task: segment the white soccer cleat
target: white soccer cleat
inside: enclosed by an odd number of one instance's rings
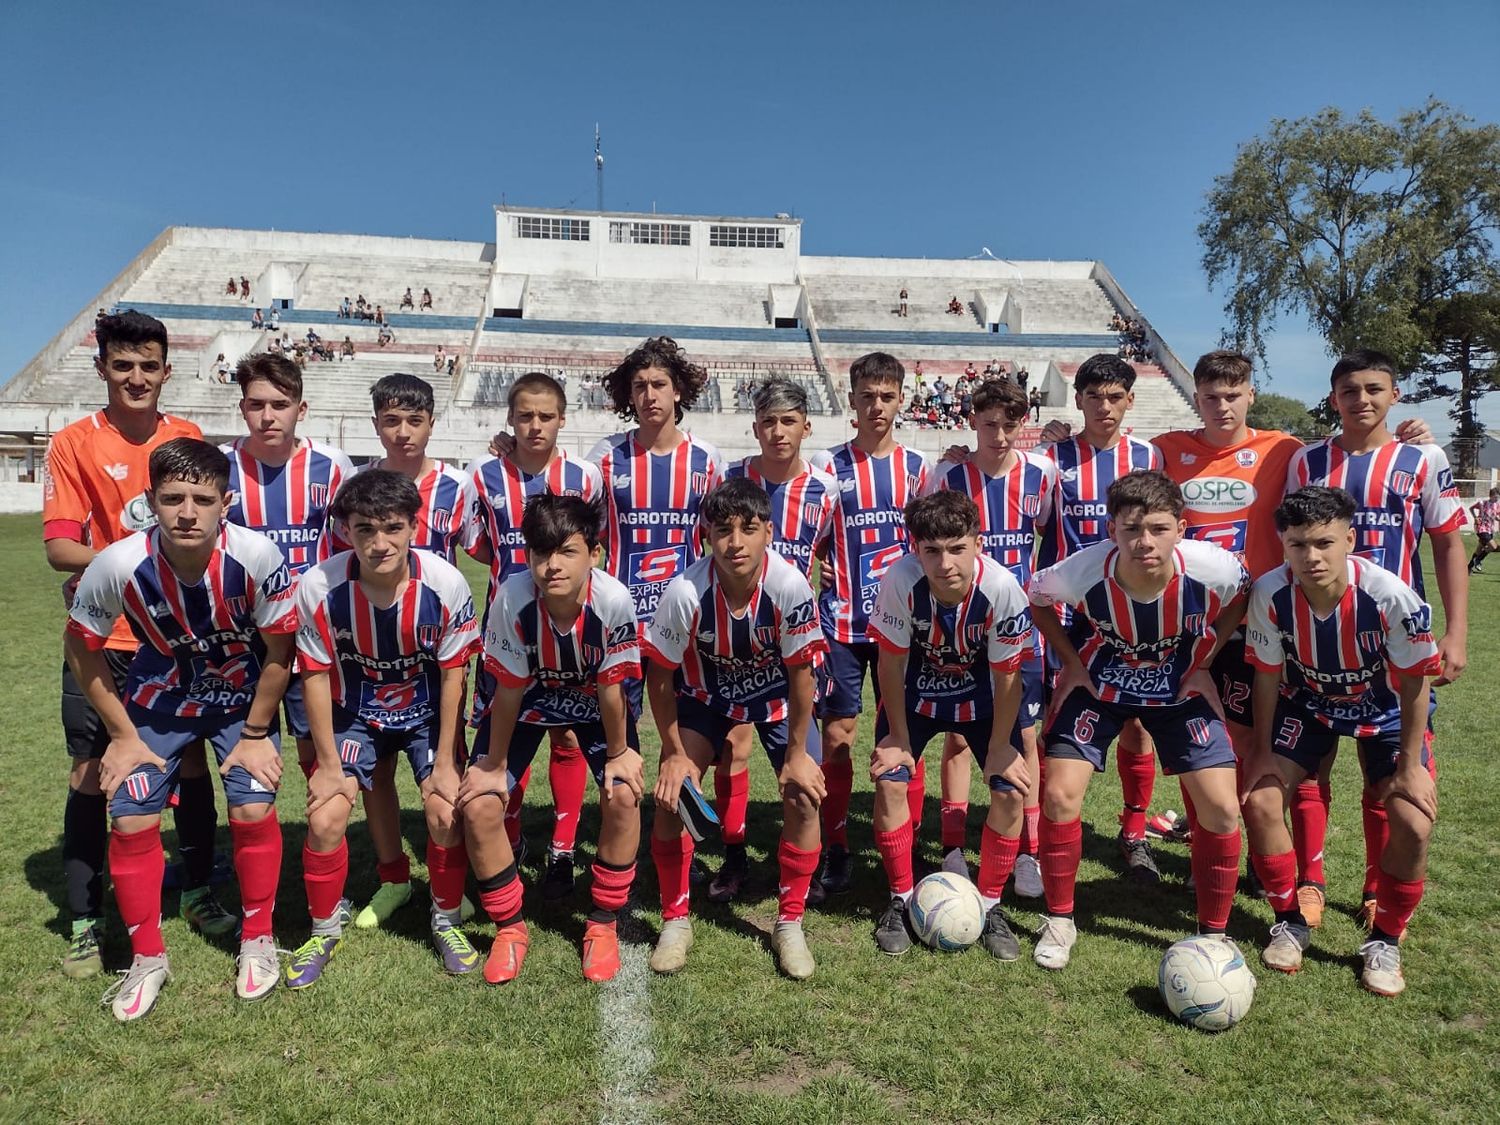
[[[241,941],[237,962],[236,993],[241,1000],[253,1001],[263,997],[275,988],[281,974],[278,952],[270,935]]]
[[[1043,897],[1044,890],[1038,858],[1027,853],[1017,856],[1013,874],[1013,889],[1018,898],[1037,899]]]
[[[1051,970],[1060,970],[1069,963],[1071,952],[1077,940],[1076,926],[1073,919],[1044,915],[1042,927],[1034,952],[1034,961],[1038,966]]]
[[[1372,940],[1364,943],[1358,950],[1365,964],[1361,976],[1361,984],[1368,990],[1378,995],[1392,997],[1399,995],[1406,987],[1402,972],[1399,946],[1382,941]]]
[[[771,936],[771,944],[782,972],[791,979],[800,980],[810,978],[814,973],[816,965],[807,943],[801,923],[776,923]]]
[[[170,973],[167,956],[163,954],[155,956],[135,955],[131,965],[105,993],[101,1003],[108,1002],[116,1019],[121,1022],[130,1022],[143,1017],[151,1011]]]
[[[678,972],[686,965],[687,955],[693,943],[693,936],[690,919],[683,918],[664,921],[660,936],[649,961],[650,968],[657,973],[669,974]]]
[[[1270,940],[1262,952],[1262,960],[1269,967],[1288,974],[1296,973],[1302,965],[1304,951],[1309,944],[1310,932],[1308,927],[1285,922],[1278,922],[1270,929]]]

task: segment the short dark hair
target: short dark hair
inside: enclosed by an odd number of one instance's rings
[[[771,517],[771,508],[768,494],[761,486],[745,477],[734,477],[723,481],[710,491],[701,501],[699,511],[701,523],[708,528],[738,520],[743,526],[753,522],[768,523]]]
[[[106,360],[111,347],[133,348],[152,343],[160,345],[164,363],[168,354],[168,335],[164,324],[160,320],[131,309],[124,312],[97,317],[94,329],[96,337],[99,359]]]
[[[526,503],[521,524],[522,534],[527,550],[546,555],[554,553],[575,534],[581,535],[591,552],[599,545],[604,516],[600,502],[573,495],[560,495],[544,492],[534,496]]]
[[[523,393],[551,393],[558,399],[559,415],[566,414],[566,392],[563,386],[553,377],[541,371],[532,371],[523,374],[517,378],[507,392],[507,409],[513,409],[517,396]]]
[[[1334,365],[1330,379],[1330,386],[1335,388],[1342,377],[1360,371],[1368,370],[1383,372],[1390,376],[1394,387],[1400,379],[1401,375],[1393,358],[1381,351],[1367,348],[1357,348],[1343,355]]]
[[[1118,385],[1127,391],[1131,390],[1136,379],[1135,369],[1129,362],[1112,353],[1099,353],[1090,357],[1082,363],[1075,374],[1074,391],[1080,394],[1092,388],[1101,386]]]
[[[765,413],[779,414],[790,411],[805,415],[809,414],[807,389],[802,385],[783,375],[772,375],[752,388],[751,397],[753,413],[758,417]]]
[[[1011,421],[1023,420],[1029,413],[1029,404],[1026,392],[1016,383],[1008,379],[987,379],[980,383],[973,392],[971,402],[971,414],[975,416],[994,409],[1001,409]]]
[[[1154,470],[1136,470],[1119,478],[1107,489],[1106,508],[1109,518],[1114,519],[1124,512],[1139,508],[1147,515],[1157,512],[1170,512],[1174,518],[1180,519],[1185,506],[1180,487],[1162,472]]]
[[[693,407],[710,378],[705,369],[689,360],[685,351],[670,337],[660,336],[648,339],[627,354],[623,361],[604,377],[604,384],[615,413],[625,420],[636,420],[636,413],[630,396],[634,375],[640,371],[655,367],[667,371],[680,398],[675,409],[675,419],[680,424],[686,409]]]
[[[946,489],[912,500],[906,505],[903,515],[909,538],[913,543],[955,539],[978,535],[980,528],[979,511],[974,501],[966,494],[955,490]]]
[[[1310,526],[1337,521],[1352,525],[1358,506],[1353,496],[1344,489],[1310,484],[1286,496],[1274,512],[1274,520],[1277,532],[1285,532],[1288,528]]]
[[[1223,383],[1236,386],[1251,382],[1253,371],[1252,361],[1244,354],[1231,350],[1221,349],[1208,352],[1199,358],[1193,370],[1194,387],[1209,383]]]
[[[212,483],[222,492],[227,491],[231,469],[230,461],[225,453],[215,445],[197,438],[179,437],[166,442],[156,448],[149,457],[148,470],[150,485],[153,492],[170,481],[184,481],[190,483]]]
[[[370,389],[373,408],[376,414],[391,408],[426,412],[431,416],[435,416],[435,402],[433,389],[430,383],[414,374],[395,372],[382,377]]]
[[[859,357],[850,364],[850,389],[855,391],[861,382],[894,383],[899,388],[904,386],[905,368],[894,356],[883,352],[872,352]]]
[[[357,515],[375,518],[396,515],[414,521],[422,505],[421,495],[415,483],[404,475],[387,469],[366,469],[355,474],[336,493],[329,509],[331,515],[335,520],[346,522]]]
[[[293,359],[285,355],[270,353],[259,353],[243,357],[235,367],[234,378],[244,396],[250,383],[263,379],[293,400],[301,402],[303,393],[302,372]]]

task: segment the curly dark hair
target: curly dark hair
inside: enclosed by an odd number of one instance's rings
[[[708,373],[702,366],[692,363],[679,345],[669,337],[661,336],[648,339],[629,353],[619,365],[605,376],[604,383],[615,413],[625,420],[636,420],[637,416],[631,401],[631,385],[636,372],[655,367],[667,371],[680,398],[675,410],[675,421],[681,424],[685,410],[693,407],[708,382]]]

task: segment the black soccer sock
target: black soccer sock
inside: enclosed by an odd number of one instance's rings
[[[108,819],[107,800],[103,794],[88,795],[70,788],[65,806],[63,833],[63,854],[68,905],[74,919],[102,917],[102,888],[108,841]]]
[[[178,839],[178,852],[183,868],[181,886],[184,891],[209,886],[213,870],[217,823],[212,777],[206,774],[200,777],[180,778],[178,787],[179,803],[174,815]]]

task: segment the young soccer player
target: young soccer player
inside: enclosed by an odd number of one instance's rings
[[[689,872],[695,847],[676,811],[684,780],[699,780],[737,726],[753,724],[778,776],[783,802],[778,915],[771,942],[781,970],[794,980],[810,977],[816,968],[801,926],[806,897],[819,855],[818,803],[826,791],[814,744],[809,741],[817,667],[826,651],[811,587],[799,570],[770,549],[772,509],[766,491],[741,477],[721,483],[701,502],[711,555],[693,564],[670,584],[661,597],[643,643],[652,711],[662,742],[651,847],[661,890],[663,927],[649,965],[660,974],[681,970],[693,941],[689,910]]]
[[[892,897],[876,928],[875,939],[882,952],[899,956],[911,947],[907,906],[914,887],[912,860],[913,823],[906,797],[907,786],[926,745],[939,733],[956,733],[967,746],[985,747],[984,771],[991,791],[990,807],[983,833],[978,888],[987,913],[981,943],[999,961],[1016,960],[1020,947],[998,903],[1018,854],[1027,792],[1035,785],[1020,747],[1021,667],[1032,638],[1025,594],[1007,567],[981,551],[979,509],[966,494],[946,489],[910,502],[903,513],[913,552],[897,561],[883,576],[869,628],[881,650],[878,673],[882,690],[869,776],[875,781],[874,830]]]
[[[282,774],[275,714],[287,681],[296,621],[291,579],[281,554],[266,537],[223,522],[230,465],[221,450],[196,438],[174,438],[151,453],[146,499],[157,525],[106,547],[85,569],[72,607],[65,646],[74,675],[110,736],[99,770],[113,822],[109,851],[116,900],[132,944],[133,964],[106,993],[116,1019],[127,1023],[149,1013],[170,972],[160,926],[161,887],[164,870],[159,817],[177,783],[183,750],[207,740],[213,747],[224,779],[243,913],[236,991],[242,999],[255,1000],[273,989],[280,971],[271,926],[283,847],[272,802]],[[117,692],[103,649],[122,614],[141,643],[129,666],[123,693]]]
[[[1082,849],[1080,811],[1091,773],[1102,772],[1108,748],[1129,718],[1139,718],[1168,772],[1181,775],[1198,814],[1191,841],[1199,931],[1210,936],[1224,934],[1237,880],[1240,840],[1234,756],[1207,668],[1221,643],[1243,620],[1249,577],[1234,555],[1203,541],[1186,541],[1181,489],[1159,471],[1139,471],[1122,476],[1107,491],[1108,542],[1092,546],[1035,575],[1029,594],[1033,607],[1072,606],[1073,616],[1069,629],[1048,612],[1033,614],[1060,666],[1044,737],[1047,759],[1042,803],[1041,862],[1048,909],[1033,957],[1045,969],[1063,969],[1076,942],[1074,887]]]
[[[1015,449],[1015,440],[1030,411],[1025,392],[1010,380],[992,379],[979,384],[972,397],[972,424],[976,433],[976,450],[964,463],[939,462],[934,487],[967,495],[978,506],[980,550],[1005,566],[1024,590],[1032,575],[1037,534],[1051,521],[1051,506],[1059,475],[1056,462],[1049,457]],[[1035,724],[1041,717],[1045,663],[1037,633],[1029,657],[1021,668],[1022,695],[1019,724],[1031,784],[1025,790],[1025,807],[1014,868],[1016,892],[1020,897],[1039,898],[1043,892],[1037,856],[1040,784]],[[971,757],[969,748],[957,734],[948,734],[943,749],[942,848],[951,856],[955,848],[961,856],[965,844]]]
[[[97,318],[95,371],[106,387],[106,408],[61,429],[49,444],[44,468],[43,539],[48,565],[69,576],[65,596],[95,556],[109,545],[153,524],[155,517],[146,498],[149,455],[175,436],[201,437],[197,425],[158,411],[161,390],[171,375],[166,328],[157,319],[132,311]],[[107,800],[99,785],[99,760],[109,743],[109,733],[85,697],[68,663],[62,668],[61,719],[71,763],[63,823],[63,850],[67,901],[72,918],[71,940],[61,968],[68,977],[83,978],[99,972],[104,870],[108,839]],[[176,823],[184,876],[179,909],[191,925],[208,934],[226,934],[236,925],[236,917],[219,904],[210,887],[216,823],[212,784],[201,745],[187,749],[180,766]],[[102,651],[117,693],[124,690],[126,674],[140,643],[125,620],[119,618]]]
[[[1431,631],[1431,609],[1412,588],[1372,561],[1355,555],[1358,511],[1354,497],[1342,489],[1310,485],[1288,496],[1274,515],[1287,563],[1257,580],[1251,596],[1248,624],[1250,658],[1256,669],[1254,692],[1256,755],[1247,766],[1245,815],[1252,857],[1276,916],[1263,955],[1266,965],[1291,974],[1299,969],[1311,934],[1296,895],[1296,859],[1284,820],[1289,792],[1333,754],[1340,734],[1358,739],[1367,785],[1388,811],[1389,834],[1377,858],[1376,899],[1369,940],[1360,947],[1363,987],[1391,997],[1405,989],[1398,945],[1423,894],[1428,844],[1437,809],[1436,784],[1429,771],[1427,724],[1431,708],[1428,681],[1444,667]]]
[[[557,446],[558,434],[566,426],[566,392],[554,378],[539,371],[519,376],[508,391],[508,424],[513,432],[502,436],[505,453],[481,457],[469,467],[476,508],[465,547],[474,558],[489,565],[490,577],[484,623],[507,576],[527,566],[522,524],[524,509],[531,497],[546,494],[594,498],[602,495],[603,483],[596,465],[570,457]],[[575,878],[573,852],[589,772],[576,740],[566,727],[553,727],[550,733],[549,783],[554,803],[553,829],[541,891],[546,900],[560,899],[571,891]],[[520,771],[506,801],[505,827],[511,847],[521,864],[527,854],[519,820],[530,768]],[[476,668],[470,723],[475,727],[488,710],[494,679],[483,659]]]
[[[1439,592],[1445,613],[1446,630],[1436,643],[1442,666],[1435,679],[1437,686],[1456,681],[1467,663],[1468,575],[1461,535],[1466,516],[1445,455],[1435,444],[1409,444],[1398,439],[1387,424],[1390,410],[1400,398],[1399,373],[1391,358],[1379,352],[1362,348],[1340,358],[1332,369],[1330,402],[1341,418],[1341,433],[1299,451],[1289,466],[1285,487],[1289,492],[1310,484],[1344,488],[1354,496],[1357,507],[1354,517],[1355,553],[1388,570],[1426,599],[1419,549],[1424,533],[1430,537]],[[1366,861],[1361,918],[1368,929],[1374,923],[1381,858],[1388,833],[1386,809],[1371,785],[1366,785],[1362,798]],[[1294,819],[1294,829],[1302,827],[1301,855],[1321,857],[1326,833],[1326,807],[1320,799],[1311,818]],[[1320,915],[1324,893],[1320,869],[1301,871],[1299,896]],[[1334,755],[1329,753],[1318,775],[1318,785],[1331,801],[1328,779]]]
[[[554,731],[571,730],[600,789],[601,829],[593,875],[592,902],[582,942],[582,975],[596,983],[612,979],[620,969],[616,914],[625,907],[635,875],[644,781],[635,725],[621,684],[640,673],[637,627],[632,600],[624,585],[592,565],[601,537],[599,502],[541,492],[526,503],[521,529],[526,547],[527,567],[510,573],[491,607],[485,634],[485,658],[497,680],[491,703],[480,724],[471,765],[460,788],[459,802],[482,903],[498,929],[485,968],[485,980],[498,985],[519,975],[530,941],[522,913],[523,890],[511,844],[502,826],[507,802],[520,799],[514,789],[544,737]]]
[[[1482,573],[1484,558],[1495,550],[1493,539],[1497,522],[1500,522],[1500,488],[1492,488],[1489,492],[1487,500],[1478,501],[1470,506],[1469,510],[1473,517],[1475,530],[1478,542],[1476,549],[1468,564],[1469,574]]]
[[[873,681],[878,704],[880,687],[877,674],[878,648],[867,629],[883,574],[907,552],[907,534],[902,514],[907,504],[926,490],[934,468],[923,454],[897,443],[893,426],[902,406],[905,369],[892,355],[874,351],[851,363],[849,401],[857,428],[853,440],[812,457],[811,464],[837,482],[837,506],[823,564],[819,612],[828,646],[824,691],[818,708],[822,721],[823,771],[828,787],[822,815],[826,851],[818,882],[822,893],[839,893],[849,889],[853,870],[846,825],[853,784],[852,752],[867,674]],[[908,797],[913,824],[920,820],[926,778],[919,762],[909,784]]]

